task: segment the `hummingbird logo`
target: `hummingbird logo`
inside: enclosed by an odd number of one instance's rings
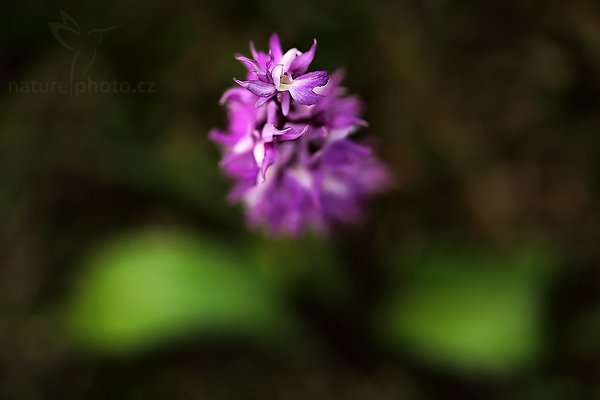
[[[85,76],[89,72],[96,58],[98,49],[102,41],[104,33],[111,31],[118,28],[117,26],[101,29],[94,29],[84,32],[76,21],[68,14],[64,11],[60,10],[62,22],[50,22],[49,27],[54,37],[61,45],[74,53],[73,59],[71,65],[70,77],[72,83],[74,75]]]

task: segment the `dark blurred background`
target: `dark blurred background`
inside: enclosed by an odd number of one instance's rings
[[[5,399],[382,399],[600,399],[600,3],[594,0],[498,1],[493,0],[307,1],[288,3],[274,0],[168,1],[125,0],[96,2],[3,1],[0,10],[0,398]],[[320,41],[314,69],[346,69],[348,88],[365,100],[370,127],[356,137],[372,140],[396,178],[396,189],[370,203],[367,224],[322,238],[276,239],[245,229],[242,210],[224,201],[230,183],[219,174],[219,151],[207,138],[208,129],[227,123],[217,99],[244,70],[232,55],[247,52],[250,38],[263,49],[271,32],[279,32],[285,47],[308,48],[314,36]]]

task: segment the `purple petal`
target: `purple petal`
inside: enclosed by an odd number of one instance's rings
[[[313,88],[323,86],[327,84],[329,78],[327,72],[323,71],[315,71],[301,76],[295,79],[289,90],[292,97],[301,105],[314,105],[326,96],[324,96],[313,92]]]
[[[228,106],[229,124],[228,130],[231,134],[237,137],[249,134],[252,130],[257,118],[256,111],[250,104],[235,103],[231,102]],[[256,97],[244,89],[240,89],[245,91],[246,94],[252,98]]]
[[[279,93],[279,98],[281,105],[283,115],[286,116],[288,115],[290,107],[290,94],[286,91]]]
[[[247,135],[238,139],[235,145],[231,148],[231,152],[237,154],[242,154],[251,151],[254,145],[254,139],[251,135]]]
[[[269,41],[270,52],[272,53],[274,60],[279,61],[283,55],[283,53],[279,37],[275,32],[270,38]]]
[[[261,176],[264,182],[266,177],[266,173],[269,167],[275,163],[277,159],[278,155],[277,146],[273,143],[268,143],[260,142],[255,146],[254,153],[254,157],[256,162],[260,169]]]
[[[222,145],[229,147],[234,146],[238,138],[225,132],[221,131],[217,129],[212,129],[209,133],[209,138],[213,141]]]
[[[307,125],[300,131],[290,127],[286,128],[286,130],[279,132],[283,132],[284,133],[278,135],[279,140],[284,141],[294,140],[305,134],[308,130],[309,129],[309,125]]]
[[[249,190],[250,191],[256,184],[256,174],[253,178],[247,178],[243,179],[236,183],[230,191],[227,196],[227,201],[232,204],[236,203],[242,200]]]
[[[268,106],[267,111],[267,124],[271,124],[275,125],[277,122],[277,105],[275,102],[271,102]]]
[[[290,68],[290,72],[294,75],[301,75],[305,73],[313,60],[317,46],[317,42],[315,38],[314,41],[310,49],[306,52],[301,54],[295,58],[291,64]]]
[[[328,73],[325,71],[314,71],[309,73],[302,75],[297,78],[295,78],[295,82],[299,81],[311,83],[312,87],[319,87],[324,86],[328,83],[329,77]]]
[[[255,178],[258,171],[251,152],[243,154],[238,154],[232,153],[226,156],[221,160],[220,165],[226,175],[235,178]]]
[[[278,62],[278,63],[283,65],[283,70],[287,72],[289,70],[292,63],[301,53],[295,48],[292,48],[285,53]]]
[[[250,45],[250,51],[255,62],[257,63],[261,70],[265,71],[265,76],[267,69],[267,64],[270,59],[270,55],[262,51],[257,51],[255,47],[253,42],[251,40]],[[250,77],[246,78],[249,80],[254,80],[254,77],[251,75],[257,75],[253,72],[249,73]]]
[[[265,71],[261,68],[257,61],[240,55],[235,57],[236,59],[237,60],[245,64],[248,68],[249,72],[253,72],[257,74],[259,78],[264,78],[260,80],[266,80],[266,75]]]
[[[277,129],[274,125],[270,124],[266,124],[263,129],[261,134],[261,138],[262,138],[264,142],[269,143],[273,141],[275,136],[280,137],[292,130],[291,126],[282,130]]]
[[[273,84],[273,81],[271,73],[274,67],[275,63],[274,57],[272,52],[270,51],[269,50],[268,59],[265,65],[266,65],[267,77],[268,81]]]
[[[219,101],[219,104],[223,105],[228,102],[231,101],[241,101],[243,100],[245,95],[248,95],[247,91],[240,88],[235,87],[230,89],[229,89],[224,93]]]
[[[270,97],[274,95],[277,90],[274,85],[266,82],[258,81],[241,81],[234,78],[234,81],[239,85],[247,89],[255,95],[262,97]]]
[[[266,103],[270,101],[271,97],[261,97],[256,101],[255,106],[256,108],[260,108],[261,107]]]
[[[261,168],[261,174],[263,179],[267,178],[266,177],[266,173],[269,167],[274,164],[277,160],[278,155],[278,151],[276,146],[274,143],[265,144],[265,148],[266,152],[265,155],[265,159]]]
[[[297,101],[300,105],[312,105],[316,104],[324,98],[324,96],[315,93],[310,89],[312,88],[296,87],[290,88],[290,93],[293,99]]]
[[[256,165],[260,166],[264,160],[265,156],[265,146],[264,142],[260,141],[258,142],[257,142],[253,150],[253,154]]]
[[[281,83],[281,77],[283,73],[283,68],[285,67],[281,64],[276,64],[273,68],[271,72],[271,76],[273,83],[275,87],[279,87]]]

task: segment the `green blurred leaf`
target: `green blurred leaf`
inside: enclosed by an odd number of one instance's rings
[[[550,270],[543,267],[552,266],[546,254],[534,251],[528,251],[508,257],[497,257],[493,255],[466,251],[462,252],[435,252],[426,260],[413,265],[413,275],[407,279],[381,313],[380,326],[386,343],[401,351],[410,352],[435,363],[496,372],[508,371],[526,364],[534,358],[540,346],[541,295],[547,275]]]
[[[201,242],[187,237],[164,234],[131,236],[106,246],[91,258],[87,271],[80,280],[68,314],[68,322],[75,339],[93,348],[121,350],[133,349],[176,338],[186,333],[200,333],[208,335],[263,336],[280,332],[285,316],[278,307],[279,302],[256,278],[243,269],[237,260],[213,243]]]

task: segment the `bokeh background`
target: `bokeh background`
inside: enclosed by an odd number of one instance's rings
[[[113,0],[100,2],[2,1],[0,12],[0,399],[367,399],[600,399],[600,3],[592,0],[500,1],[490,0],[306,1],[291,3],[272,0],[169,1]],[[369,204],[369,220],[359,228],[337,231],[328,237],[273,238],[245,229],[242,210],[224,201],[230,183],[219,174],[219,150],[206,138],[209,128],[225,125],[225,114],[217,103],[222,92],[245,70],[232,55],[246,52],[250,38],[263,49],[271,32],[280,32],[284,46],[307,50],[314,36],[320,40],[314,69],[346,69],[348,88],[365,100],[370,127],[356,137],[371,139],[396,178],[396,189]],[[69,82],[73,52],[57,41],[48,24],[61,21],[60,9],[72,16],[86,36],[79,45],[84,56],[92,54],[97,38],[89,30],[116,27],[103,35],[90,71],[76,80],[154,83],[152,93],[88,92],[75,96],[46,89],[46,94],[15,90],[14,82]]]

